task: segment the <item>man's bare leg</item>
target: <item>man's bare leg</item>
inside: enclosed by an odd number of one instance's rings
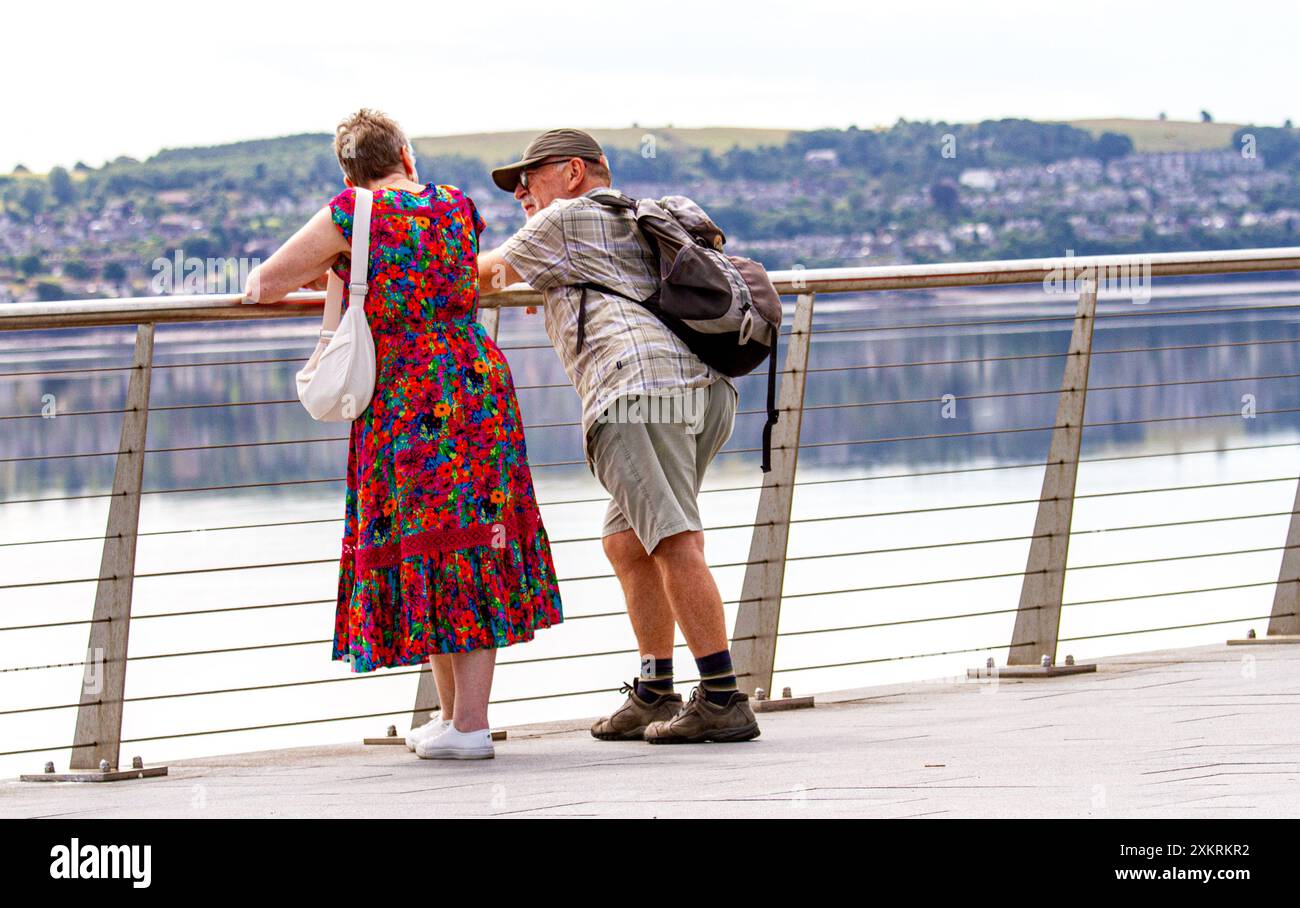
[[[652,557],[647,555],[635,532],[630,529],[604,537],[602,541],[605,552],[621,584],[639,650],[642,655],[651,655],[658,659],[672,658],[674,641],[674,626],[673,613],[662,582],[660,571]]]
[[[695,658],[700,683],[690,702],[674,718],[650,723],[643,731],[642,739],[653,744],[696,742],[735,742],[752,740],[760,735],[758,724],[745,695],[740,692],[731,657],[721,596],[704,556],[703,532],[685,531],[661,540],[651,556],[660,574],[672,611]]]
[[[650,557],[659,575],[670,607],[692,653],[698,659],[728,649],[729,644],[721,595],[704,556],[704,533],[699,531],[686,531],[662,539]]]
[[[603,546],[623,589],[629,616],[642,658],[641,673],[623,706],[611,715],[597,720],[591,730],[594,737],[604,740],[641,740],[643,731],[649,724],[675,715],[682,703],[681,697],[673,692],[671,663],[675,633],[672,611],[665,594],[659,570],[631,529],[604,537]]]

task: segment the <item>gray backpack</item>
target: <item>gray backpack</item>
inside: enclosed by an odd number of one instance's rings
[[[625,298],[648,309],[708,365],[729,377],[752,373],[764,360],[768,360],[767,419],[763,431],[762,472],[770,471],[771,431],[779,416],[774,402],[778,339],[782,310],[779,296],[762,266],[753,260],[723,253],[725,236],[697,204],[682,196],[636,200],[621,194],[598,193],[589,197],[607,207],[631,211],[659,263],[660,287],[646,299],[636,299],[599,283],[587,282],[576,284],[583,292],[579,303],[576,349],[582,350],[587,289]]]

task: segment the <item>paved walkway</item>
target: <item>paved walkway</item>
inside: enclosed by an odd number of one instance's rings
[[[761,715],[762,737],[746,744],[671,747],[595,741],[587,732],[588,721],[511,729],[493,761],[461,763],[419,760],[402,747],[338,745],[177,761],[166,778],[115,783],[0,783],[0,817],[368,817],[535,816],[635,817],[1300,817],[1300,646],[1230,647],[1223,645],[1102,659],[1095,675],[990,683],[949,679],[821,695],[815,709]]]

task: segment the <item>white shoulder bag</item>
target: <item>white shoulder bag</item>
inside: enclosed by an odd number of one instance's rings
[[[367,288],[372,191],[357,187],[355,195],[348,308],[340,320],[344,284],[331,269],[329,274],[322,327],[316,349],[296,377],[297,391],[300,401],[315,420],[330,422],[352,421],[367,408],[373,395],[376,377],[376,348],[363,310]]]

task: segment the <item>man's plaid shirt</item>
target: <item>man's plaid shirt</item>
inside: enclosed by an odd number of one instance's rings
[[[537,213],[500,248],[505,261],[533,287],[544,294],[546,332],[582,402],[583,450],[591,466],[586,437],[599,416],[617,397],[630,394],[664,395],[707,386],[720,379],[736,390],[731,380],[702,361],[652,313],[634,302],[593,290],[587,292],[583,349],[575,353],[578,307],[582,291],[572,284],[591,281],[640,299],[648,298],[658,287],[658,272],[653,252],[636,227],[632,212],[606,207],[589,197],[612,189],[597,188],[576,199],[557,200]]]

